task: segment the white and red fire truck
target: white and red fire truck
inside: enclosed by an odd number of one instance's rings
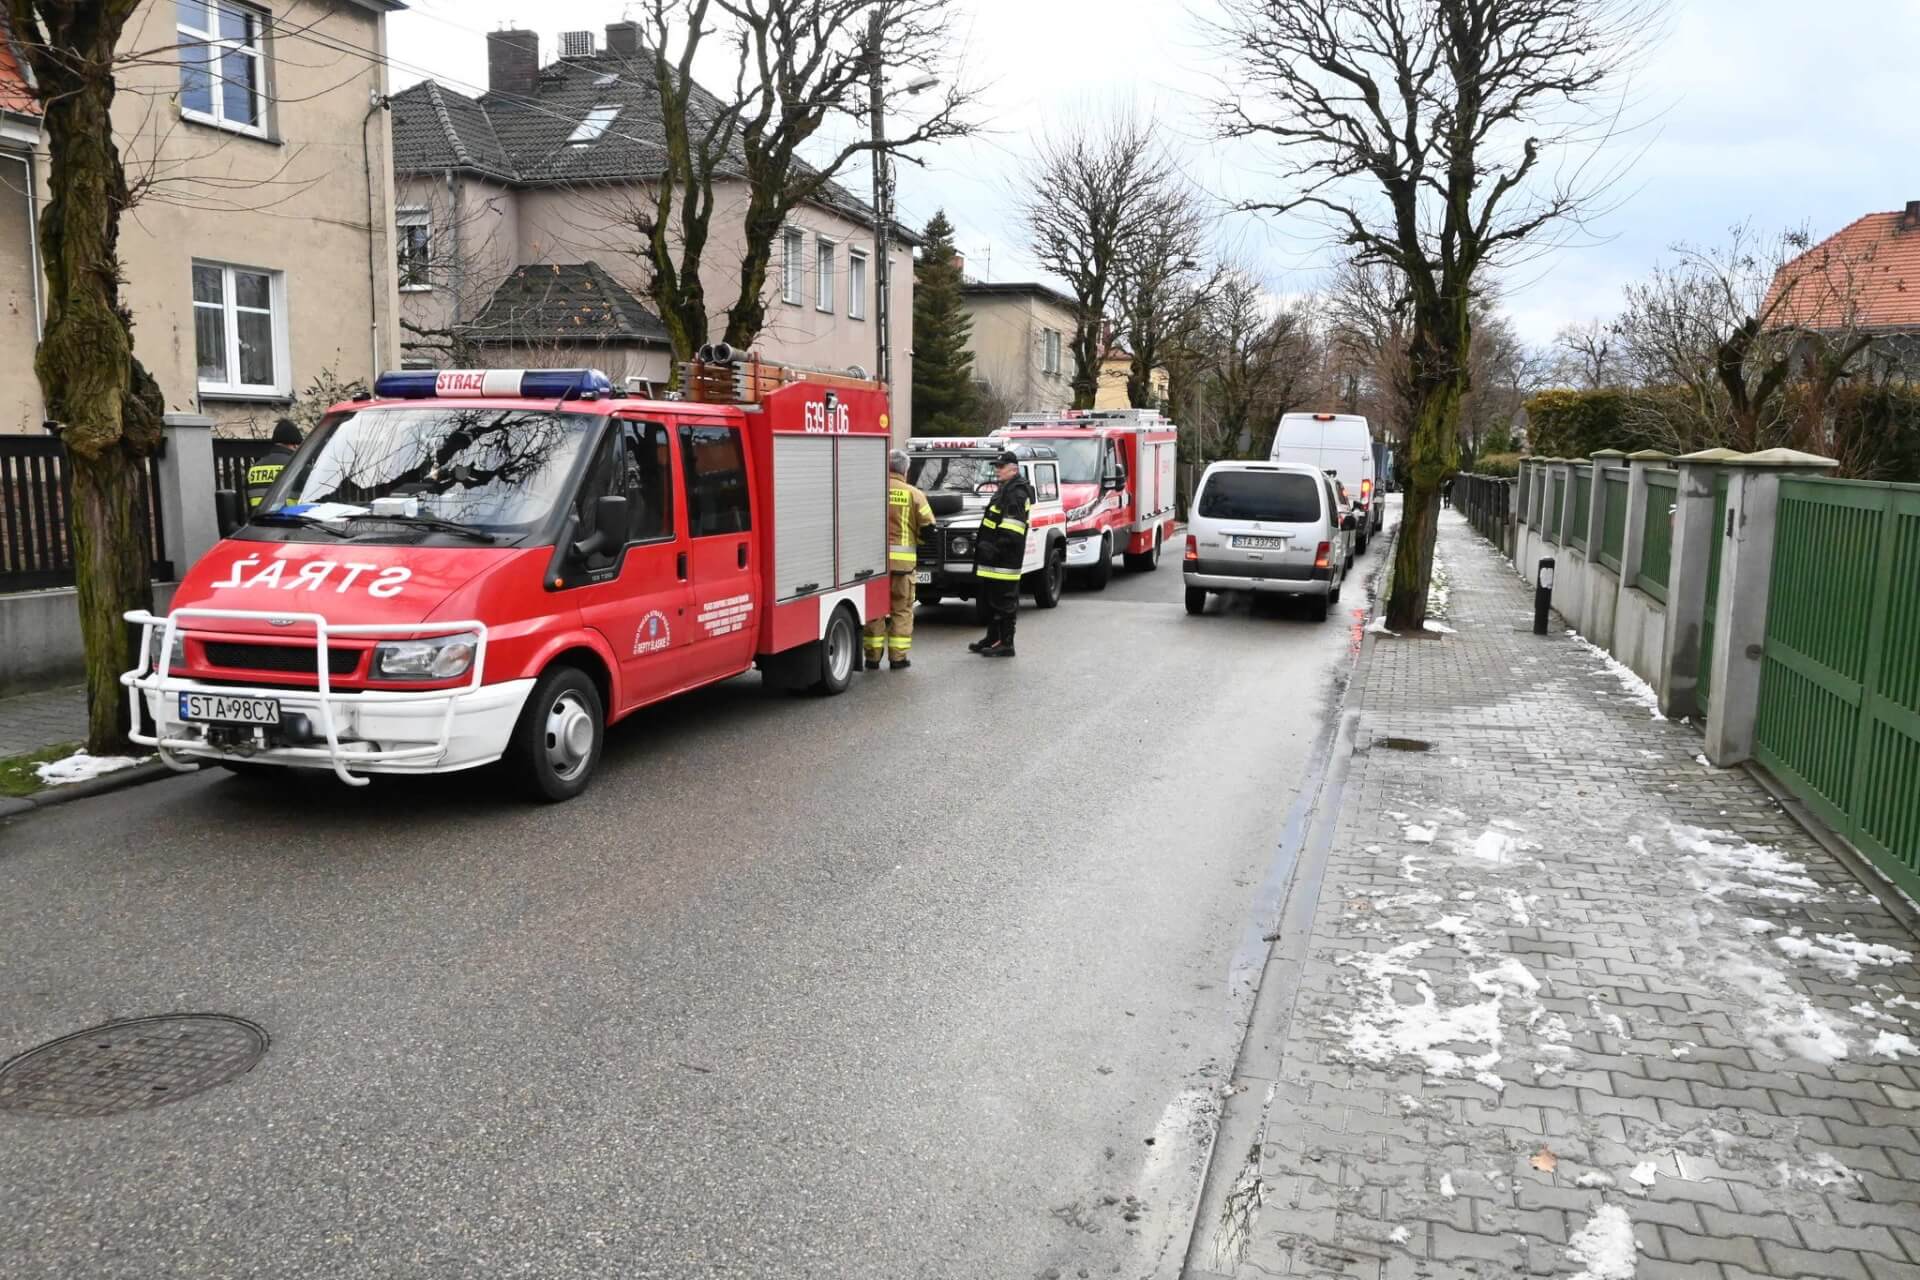
[[[1158,566],[1163,545],[1175,530],[1177,433],[1174,424],[1154,410],[1129,409],[1016,415],[996,434],[1007,439],[1048,443],[1057,453],[1068,534],[1067,565],[1095,590],[1103,589],[1112,576],[1112,558],[1120,554],[1131,571],[1151,571]]]
[[[989,437],[924,437],[908,440],[909,481],[925,493],[937,523],[923,535],[917,550],[916,580],[919,600],[932,605],[950,597],[972,600],[983,624],[988,610],[973,569],[980,522],[998,484],[996,459],[1004,449],[1014,453],[1034,495],[1027,520],[1027,540],[1022,565],[1021,591],[1032,596],[1038,608],[1049,609],[1058,605],[1066,576],[1066,521],[1055,453],[1048,444]]]
[[[371,773],[442,773],[500,761],[539,798],[566,799],[585,788],[601,756],[605,727],[646,704],[759,667],[776,684],[837,694],[848,686],[862,622],[887,610],[886,393],[878,383],[729,359],[689,363],[686,401],[654,401],[620,395],[602,373],[586,370],[397,372],[379,377],[373,396],[334,406],[243,526],[234,496],[221,494],[224,538],[182,579],[167,615],[129,614],[145,630],[141,665],[123,677],[151,718],[132,735],[181,768],[211,760],[245,772],[280,766],[330,769],[350,785]]]

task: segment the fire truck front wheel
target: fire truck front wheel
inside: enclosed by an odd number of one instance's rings
[[[600,694],[589,676],[573,665],[552,666],[541,675],[521,712],[507,756],[511,771],[534,799],[552,802],[568,800],[586,788],[599,762],[604,745],[605,713]]]
[[[1112,556],[1113,546],[1109,535],[1102,534],[1100,549],[1095,563],[1087,570],[1086,584],[1092,591],[1104,591],[1113,576]]]

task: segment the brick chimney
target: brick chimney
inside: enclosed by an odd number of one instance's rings
[[[965,258],[963,254],[956,252],[953,256],[952,262],[955,269],[960,276],[965,280]]]
[[[1909,232],[1920,230],[1920,200],[1909,200],[1906,205],[1897,227],[1898,232]]]
[[[607,24],[605,28],[607,53],[617,57],[637,57],[641,50],[639,23],[628,21]]]
[[[536,32],[510,29],[488,33],[488,86],[490,91],[525,97],[532,97],[537,87],[539,71],[539,38]]]

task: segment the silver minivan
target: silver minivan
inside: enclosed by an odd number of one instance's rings
[[[1324,621],[1345,579],[1347,534],[1358,522],[1340,501],[1332,481],[1317,465],[1224,461],[1211,464],[1203,475],[1190,512],[1183,567],[1187,613],[1202,614],[1209,592],[1308,596],[1316,618]]]

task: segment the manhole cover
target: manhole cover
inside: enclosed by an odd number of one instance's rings
[[[1431,742],[1419,739],[1402,737],[1382,737],[1373,740],[1373,746],[1385,749],[1409,752],[1425,752],[1431,750],[1432,746]]]
[[[253,1068],[269,1046],[265,1031],[249,1022],[224,1015],[188,1014],[121,1020],[78,1032],[30,1050],[0,1065],[0,1109],[45,1116],[82,1117],[141,1110],[185,1098],[235,1079]]]

